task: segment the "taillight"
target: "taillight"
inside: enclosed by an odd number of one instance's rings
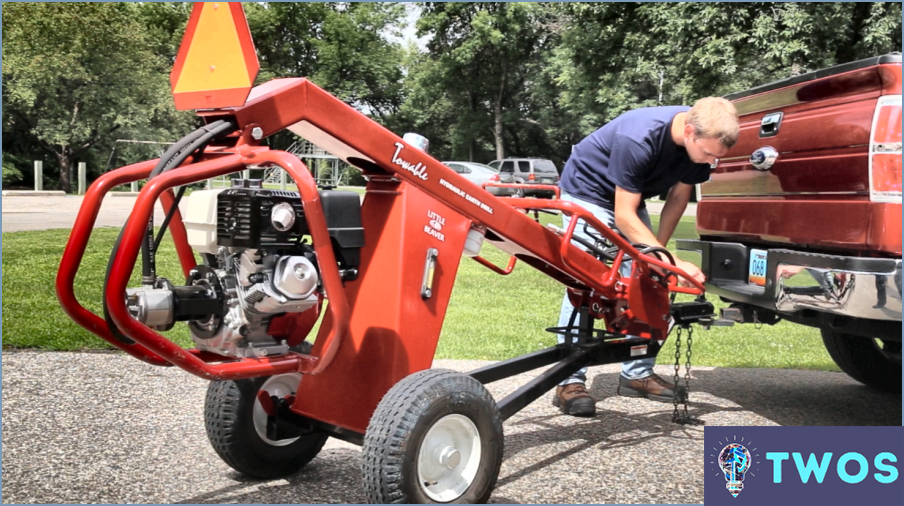
[[[537,179],[533,173],[530,173],[528,177],[529,182],[530,181],[533,181]]]
[[[494,174],[490,176],[489,181],[493,182],[496,181],[500,181],[500,177],[498,174]]]
[[[870,200],[876,202],[902,203],[902,95],[887,95],[879,98],[874,115],[871,132],[869,166],[870,188]]]
[[[901,201],[902,185],[902,156],[900,152],[896,154],[877,153],[872,155],[872,187],[875,192],[890,193],[888,192],[897,193],[898,201]]]

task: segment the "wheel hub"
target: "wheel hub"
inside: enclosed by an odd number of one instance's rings
[[[461,452],[455,448],[450,446],[441,449],[438,459],[437,458],[439,464],[449,469],[453,469],[459,465],[461,461]]]
[[[481,458],[480,434],[476,426],[467,416],[452,414],[441,418],[432,426],[424,437],[417,458],[418,479],[423,492],[434,501],[447,502],[455,500],[466,492],[475,479]]]
[[[294,394],[301,380],[301,375],[296,373],[290,373],[271,377],[262,386],[261,391],[265,391],[270,395],[279,398],[284,398]],[[273,446],[285,446],[294,443],[298,438],[293,438],[276,440],[272,440],[267,437],[267,419],[268,415],[258,399],[255,399],[252,415],[252,419],[255,430],[263,441]]]

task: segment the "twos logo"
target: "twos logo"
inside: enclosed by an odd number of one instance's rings
[[[833,467],[840,479],[846,483],[857,484],[864,481],[870,473],[870,464],[866,457],[858,452],[847,452],[839,457],[835,466],[832,466],[833,452],[826,452],[822,454],[821,460],[817,461],[815,454],[811,453],[804,464],[802,454],[794,451],[791,456],[803,483],[808,483],[812,475],[817,483],[823,483],[829,468]],[[898,479],[898,469],[889,463],[897,462],[897,456],[891,452],[882,452],[875,455],[872,460],[877,471],[872,476],[878,483],[887,484],[892,483]],[[773,461],[773,483],[782,483],[782,463],[789,458],[789,452],[766,452],[766,459]],[[849,466],[858,470],[852,474],[848,472]],[[855,462],[855,466],[848,465]]]
[[[900,459],[904,454],[904,427],[708,427],[704,436],[706,447],[705,504],[836,505],[901,504],[904,496],[904,481],[900,477]]]

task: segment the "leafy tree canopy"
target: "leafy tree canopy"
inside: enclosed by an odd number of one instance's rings
[[[119,135],[150,136],[162,133],[160,125],[172,123],[175,114],[169,94],[165,61],[154,53],[143,28],[135,18],[135,4],[113,3],[7,3],[3,5],[3,95],[4,115],[34,138],[42,148],[56,157],[60,168],[60,182],[63,190],[70,190],[69,169],[73,159],[117,130]]]
[[[808,71],[901,49],[901,3],[872,3],[590,3],[428,2],[415,4],[417,33],[428,40],[423,48],[395,43],[405,22],[406,6],[394,3],[319,2],[243,3],[261,64],[257,84],[279,77],[305,77],[399,133],[414,131],[429,137],[433,154],[443,159],[467,159],[484,162],[505,156],[534,156],[552,159],[561,167],[574,143],[623,112],[637,107],[691,103],[702,96],[721,95]],[[14,181],[41,152],[52,154],[58,165],[44,163],[48,176],[59,170],[60,187],[69,190],[68,169],[76,159],[101,167],[117,138],[171,141],[185,134],[198,120],[190,113],[177,113],[172,106],[168,79],[192,6],[182,2],[142,3],[3,3],[3,120],[4,180]],[[285,148],[296,139],[289,133],[280,133],[267,140],[275,148]]]

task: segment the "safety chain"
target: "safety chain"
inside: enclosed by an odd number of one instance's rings
[[[682,330],[680,326],[676,328],[677,333],[675,339],[675,359],[673,383],[676,389],[680,379],[681,342]],[[673,412],[672,423],[678,423],[679,413],[679,400],[677,395],[673,395]]]
[[[685,353],[685,394],[682,401],[683,407],[683,413],[679,413],[679,401],[678,390],[680,379],[680,370],[681,348],[682,327],[678,326],[675,344],[676,348],[675,353],[674,380],[675,389],[673,397],[673,413],[672,422],[684,425],[703,425],[702,421],[691,416],[688,412],[688,402],[690,391],[690,376],[693,336],[693,330],[691,326],[687,326],[687,349]]]
[[[756,330],[760,330],[762,328],[762,324],[759,320],[758,318],[757,311],[755,310],[754,309],[752,314],[753,318],[754,327]]]

